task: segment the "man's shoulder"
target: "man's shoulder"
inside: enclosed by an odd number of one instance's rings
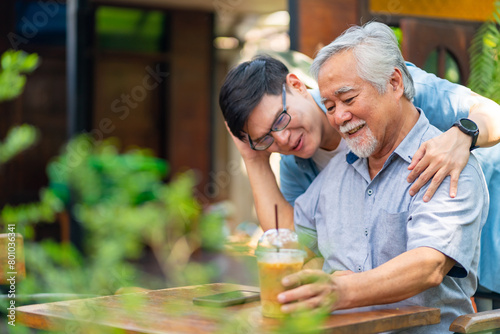
[[[280,154],[280,166],[281,172],[295,173],[298,172],[306,173],[312,168],[311,164],[313,159],[305,159],[292,155],[288,155]]]
[[[280,168],[280,188],[287,201],[292,204],[298,196],[306,191],[309,186],[317,176],[319,172],[312,159],[304,159],[290,155],[281,155]]]
[[[429,123],[427,128],[425,130],[422,135],[422,143],[428,140],[436,137],[444,133],[435,126],[430,123]],[[425,113],[425,111],[422,111],[424,115],[427,120],[428,123],[429,121]]]
[[[476,177],[481,184],[483,189],[484,188],[487,192],[487,185],[485,177],[480,163],[476,156],[474,154],[470,154],[470,156],[466,166],[462,172],[462,173],[468,169],[472,174],[473,172],[475,179]],[[459,178],[459,183],[460,181],[460,176]]]

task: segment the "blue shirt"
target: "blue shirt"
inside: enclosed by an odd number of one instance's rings
[[[371,180],[366,159],[360,159],[351,152],[346,155],[336,155],[318,176],[305,193],[296,200],[294,220],[297,233],[309,248],[325,258],[323,271],[344,270],[362,272],[375,268],[407,251],[421,247],[429,247],[437,250],[456,261],[456,265],[439,286],[427,290],[415,296],[391,305],[395,307],[415,305],[441,308],[441,324],[416,328],[407,331],[413,333],[446,333],[452,321],[460,315],[474,312],[470,298],[477,288],[477,272],[480,248],[479,243],[481,227],[485,224],[488,208],[488,192],[482,171],[475,157],[471,156],[461,175],[458,186],[460,190],[455,198],[449,198],[450,177],[446,178],[435,194],[431,202],[423,202],[424,189],[415,196],[409,196],[410,184],[406,181],[407,169],[413,155],[422,143],[440,134],[439,130],[430,125],[424,114],[420,111],[420,116],[416,124],[405,138],[389,157],[379,173]]]
[[[481,285],[495,292],[500,293],[500,195],[500,144],[490,148],[483,148],[477,149],[473,152],[476,156],[484,172],[491,198],[488,219],[482,234],[479,276]],[[408,69],[413,79],[416,93],[413,103],[424,110],[430,123],[442,131],[448,130],[457,119],[468,116],[471,102],[471,89],[454,84],[430,74],[407,62]],[[304,159],[291,155],[281,155],[280,168],[280,188],[286,200],[293,206],[297,197],[304,193],[319,173],[319,169],[312,159]],[[325,112],[318,90],[309,91],[318,105]]]

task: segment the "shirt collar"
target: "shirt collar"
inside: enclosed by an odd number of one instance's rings
[[[404,160],[410,164],[413,156],[420,146],[422,138],[422,133],[426,131],[430,125],[430,124],[424,113],[420,108],[416,107],[420,115],[416,123],[400,144],[398,146],[391,155],[397,154]]]

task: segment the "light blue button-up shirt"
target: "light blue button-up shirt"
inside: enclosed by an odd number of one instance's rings
[[[325,258],[323,271],[346,270],[361,272],[375,268],[404,252],[420,247],[430,247],[439,251],[456,261],[456,265],[440,285],[391,306],[416,305],[441,308],[441,324],[408,330],[412,333],[445,333],[453,320],[460,315],[474,312],[470,299],[476,290],[480,232],[487,217],[489,200],[487,187],[480,166],[472,155],[459,180],[457,198],[449,198],[450,181],[448,176],[438,189],[431,202],[423,203],[423,197],[429,185],[424,186],[413,198],[409,194],[410,185],[406,180],[412,156],[423,142],[440,134],[439,130],[430,125],[422,111],[415,126],[390,156],[379,173],[371,180],[366,159],[360,159],[352,153],[335,156],[314,181],[304,195],[300,196],[295,203],[295,227],[306,246]]]

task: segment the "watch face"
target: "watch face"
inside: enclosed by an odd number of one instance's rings
[[[477,125],[473,122],[468,119],[461,119],[460,122],[462,126],[468,130],[472,131],[476,131],[477,129]]]

